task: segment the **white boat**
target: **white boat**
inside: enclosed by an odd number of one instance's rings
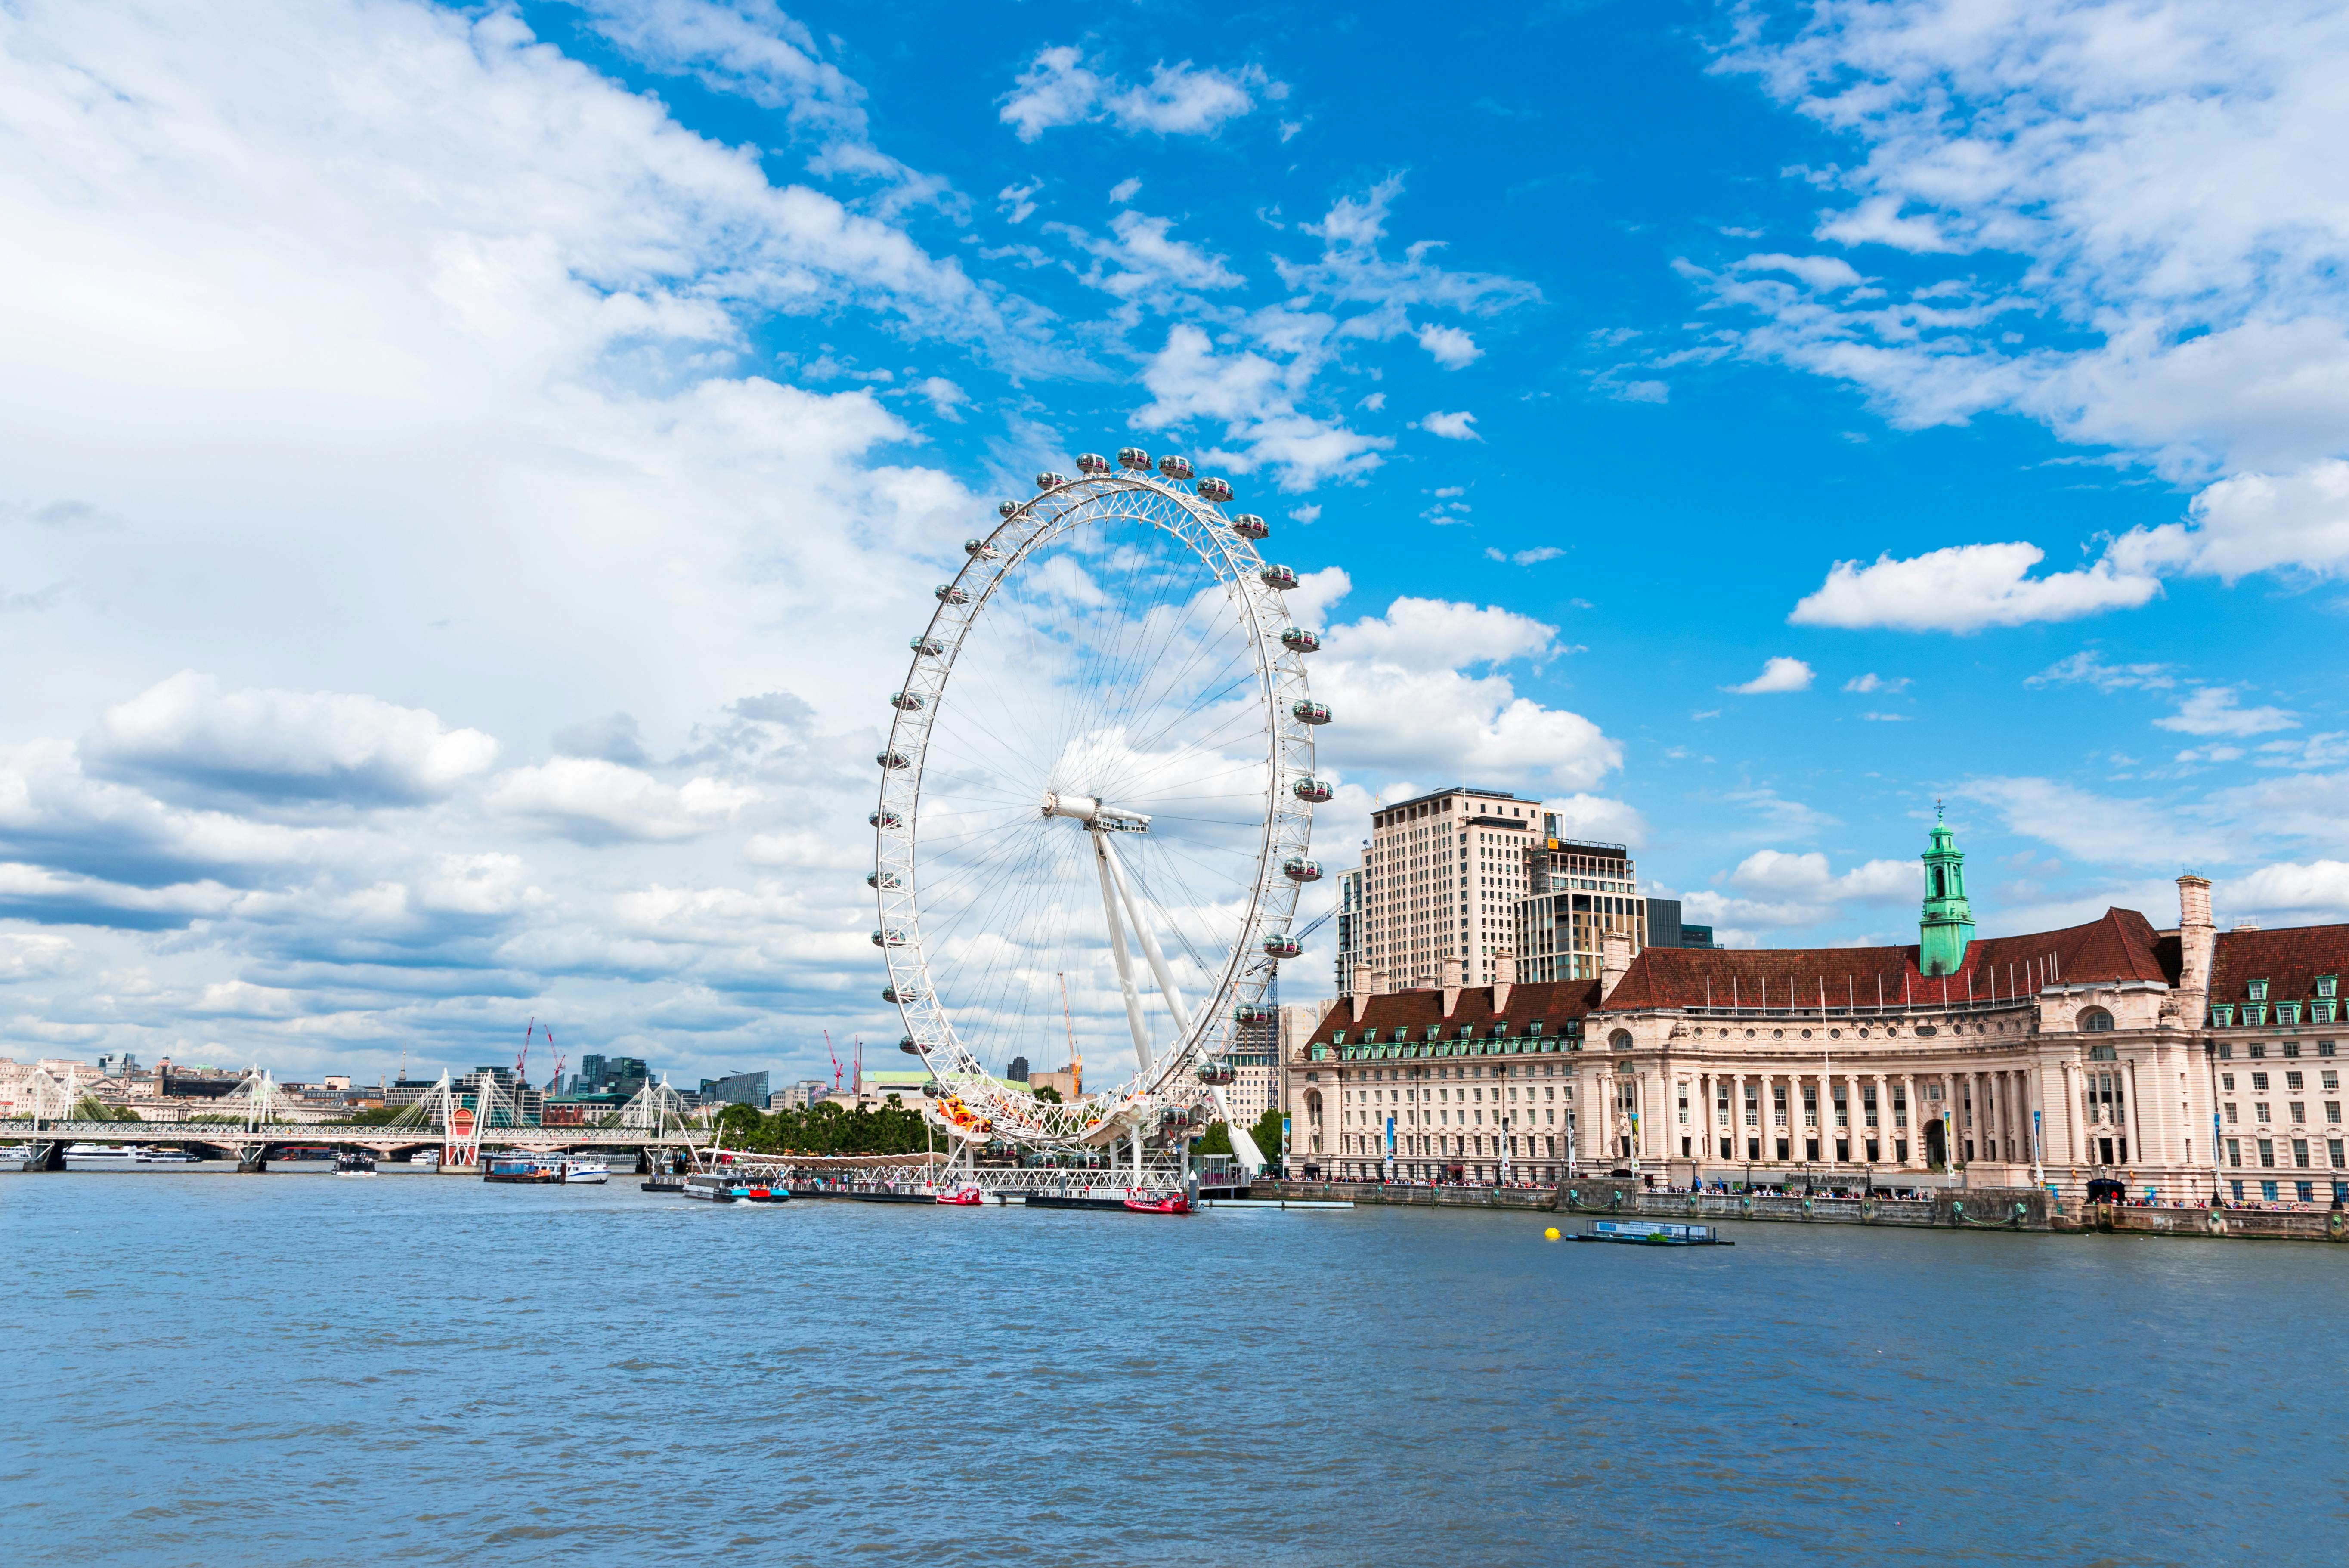
[[[696,1173],[687,1177],[681,1192],[685,1198],[720,1202],[731,1202],[737,1201],[737,1181],[730,1175],[709,1173]]]
[[[144,1162],[154,1164],[192,1164],[202,1162],[202,1156],[178,1147],[140,1150]]]
[[[411,1166],[437,1167],[442,1162],[440,1151],[432,1150],[423,1150],[411,1152],[404,1162]]]
[[[377,1160],[372,1153],[362,1150],[343,1152],[336,1155],[335,1174],[338,1177],[373,1177],[377,1175]]]
[[[609,1170],[605,1161],[596,1157],[569,1156],[564,1159],[562,1165],[564,1184],[604,1184],[609,1181]]]
[[[69,1170],[78,1164],[86,1169],[129,1168],[144,1161],[145,1150],[132,1146],[77,1143],[67,1148],[66,1156]]]

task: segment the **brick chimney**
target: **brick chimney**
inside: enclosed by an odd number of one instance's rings
[[[1442,1016],[1448,1020],[1454,1015],[1462,988],[1455,985],[1445,985],[1441,987],[1442,1007]]]
[[[1610,932],[1601,937],[1600,1000],[1602,1006],[1607,1005],[1628,970],[1631,959],[1630,938],[1627,933]]]
[[[1371,984],[1371,971],[1366,964],[1356,964],[1352,969],[1349,1000],[1351,1004],[1351,1020],[1360,1025],[1365,1012]]]
[[[2178,987],[2180,1022],[2190,1027],[2199,1027],[2206,1016],[2215,946],[2215,925],[2212,914],[2209,880],[2189,872],[2176,879],[2179,889],[2181,970]]]
[[[1499,979],[1492,988],[1492,1010],[1496,1016],[1506,1013],[1512,991],[1518,979],[1517,963],[1513,954],[1505,950],[1495,955],[1495,973]]]

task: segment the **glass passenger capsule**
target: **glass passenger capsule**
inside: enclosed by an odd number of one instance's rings
[[[1273,1021],[1275,1015],[1272,1006],[1260,1003],[1242,1003],[1234,1007],[1233,1016],[1236,1022],[1244,1025],[1266,1024]]]
[[[1087,452],[1080,454],[1076,459],[1076,464],[1081,473],[1090,475],[1106,473],[1110,467],[1109,461],[1099,454]]]
[[[943,603],[958,605],[968,602],[968,595],[962,589],[952,583],[945,583],[937,586],[934,591],[935,596]]]
[[[1197,492],[1201,498],[1217,505],[1228,503],[1233,498],[1234,492],[1229,481],[1217,477],[1211,476],[1199,480],[1197,486]]]
[[[917,654],[929,656],[941,656],[945,651],[944,645],[936,639],[919,635],[909,640],[909,647]]]
[[[1330,711],[1326,705],[1308,700],[1301,700],[1293,704],[1290,710],[1294,717],[1309,725],[1322,725],[1330,722]]]
[[[898,1049],[906,1054],[916,1056],[921,1055],[920,1048],[914,1037],[909,1035],[901,1037]]]
[[[1122,448],[1118,455],[1119,463],[1126,469],[1147,472],[1152,466],[1150,454],[1145,450],[1137,447]]]
[[[904,934],[901,931],[893,929],[873,931],[871,937],[874,945],[880,947],[898,947],[904,944]]]
[[[935,1079],[924,1081],[921,1091],[925,1098],[935,1099],[944,1098],[947,1093],[945,1087]]]
[[[1302,953],[1301,944],[1293,937],[1287,935],[1277,935],[1266,938],[1262,944],[1263,951],[1270,957],[1277,959],[1294,959]]]
[[[918,988],[910,987],[901,988],[892,986],[883,990],[882,998],[885,1002],[900,1005],[918,1002],[923,996]]]
[[[1280,633],[1280,641],[1285,648],[1299,654],[1317,652],[1321,648],[1321,642],[1316,632],[1290,626]]]
[[[1258,576],[1268,586],[1283,591],[1293,589],[1298,585],[1298,579],[1293,570],[1284,565],[1268,565],[1259,572]]]
[[[1202,1084],[1215,1086],[1229,1085],[1236,1080],[1236,1071],[1228,1062],[1218,1060],[1211,1060],[1202,1063],[1196,1070],[1196,1077]]]
[[[1011,500],[1006,500],[999,503],[999,516],[1007,520],[1012,516],[1019,509],[1019,503]]]
[[[1160,473],[1169,479],[1183,480],[1190,480],[1195,472],[1188,458],[1172,454],[1160,458],[1157,466]]]
[[[1269,529],[1264,519],[1257,514],[1243,513],[1233,518],[1231,525],[1234,532],[1246,539],[1260,542],[1268,536]]]
[[[924,706],[924,699],[917,694],[901,690],[892,695],[891,705],[901,711],[919,711]]]
[[[875,872],[868,874],[866,880],[868,887],[878,889],[885,888],[893,890],[901,886],[901,879],[894,872]]]
[[[1299,799],[1316,804],[1327,802],[1332,796],[1331,786],[1325,781],[1311,778],[1298,779],[1292,786],[1292,792]]]
[[[1292,857],[1282,861],[1281,872],[1292,882],[1306,883],[1319,881],[1322,875],[1322,869],[1316,861],[1300,857]]]
[[[891,769],[903,769],[910,766],[910,761],[904,754],[893,749],[876,755],[876,763],[883,768]]]
[[[965,541],[963,547],[967,555],[978,558],[994,559],[1000,553],[988,540],[975,538]]]
[[[894,830],[901,825],[902,820],[897,813],[883,810],[876,810],[868,816],[868,824],[876,829]]]
[[[1052,471],[1044,471],[1036,476],[1036,487],[1040,491],[1048,491],[1063,486],[1071,482],[1068,477]]]

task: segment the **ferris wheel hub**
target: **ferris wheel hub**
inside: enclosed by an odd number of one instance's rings
[[[1112,807],[1094,798],[1062,794],[1046,790],[1041,799],[1041,814],[1047,817],[1062,817],[1079,820],[1093,830],[1146,831],[1151,820],[1149,816]]]

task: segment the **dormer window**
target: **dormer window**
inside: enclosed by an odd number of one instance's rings
[[[2338,1004],[2332,1000],[2318,1000],[2310,1004],[2311,1022],[2332,1024],[2337,1022],[2336,1012]]]
[[[1365,1044],[1373,1044],[1377,1042],[1379,1037],[1379,1031],[1375,1027],[1364,1031],[1361,1036],[1361,1042]],[[1342,1040],[1342,1034],[1335,1037]]]
[[[1531,1021],[1528,1026],[1528,1035],[1538,1037],[1543,1033],[1544,1026],[1544,1020],[1537,1018]]]
[[[2266,1027],[2268,1009],[2265,1003],[2247,1003],[2242,1009],[2243,1021],[2247,1026]]]
[[[2268,999],[2269,981],[2265,979],[2255,979],[2248,982],[2247,994],[2250,1000],[2256,1002],[2263,1002]]]
[[[2235,1009],[2232,1005],[2214,1005],[2210,1009],[2211,1027],[2230,1027],[2234,1026]]]
[[[2337,998],[2337,975],[2327,975],[2315,977],[2315,993],[2317,997],[2325,1000],[2333,1000]]]
[[[2285,1001],[2276,1004],[2277,1021],[2280,1025],[2297,1026],[2301,1021],[2301,1003],[2297,1001]]]

